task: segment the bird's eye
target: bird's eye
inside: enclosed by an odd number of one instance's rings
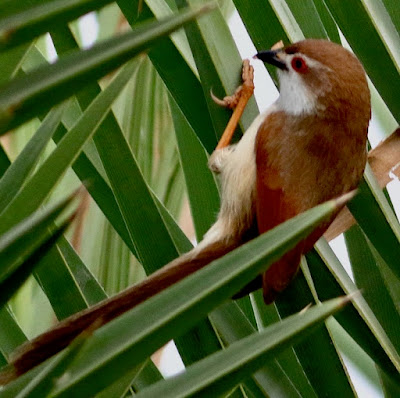
[[[293,57],[291,64],[294,70],[300,73],[304,73],[307,72],[308,68],[308,66],[306,62],[303,58],[299,57]]]

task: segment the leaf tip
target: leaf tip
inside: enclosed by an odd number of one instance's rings
[[[355,197],[358,192],[357,188],[335,199],[334,198],[334,202],[335,208],[340,208],[342,207],[348,202]]]
[[[309,303],[309,304],[305,306],[302,310],[300,310],[299,314],[304,314],[306,312],[312,307],[312,303]]]
[[[350,302],[357,297],[361,296],[362,295],[362,291],[361,290],[357,290],[343,297],[342,300],[341,304],[343,307],[349,303]]]
[[[217,8],[217,2],[213,1],[208,3],[207,3],[204,5],[197,8],[196,12],[200,15],[207,13]]]

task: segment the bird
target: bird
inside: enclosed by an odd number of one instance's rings
[[[361,180],[367,159],[367,136],[371,110],[370,93],[365,72],[359,60],[350,51],[335,43],[326,40],[308,39],[280,48],[260,52],[254,57],[277,68],[281,94],[273,105],[255,119],[238,144],[228,145],[230,138],[222,138],[223,145],[219,145],[210,158],[210,168],[220,175],[222,188],[222,200],[218,219],[194,251],[200,253],[216,243],[233,245],[255,234],[262,234],[283,222],[323,202],[342,195],[355,189]],[[269,304],[287,287],[297,272],[302,254],[310,250],[335,218],[336,213],[308,237],[266,270],[255,285],[262,285],[264,301]]]
[[[276,67],[278,71],[280,94],[276,102],[257,116],[237,144],[231,144],[232,135],[241,113],[253,92],[252,69],[247,60],[244,64],[243,74],[250,77],[236,93],[233,100],[228,98],[221,103],[235,107],[231,121],[209,159],[209,167],[219,176],[221,183],[221,204],[217,219],[196,247],[171,262],[141,282],[112,297],[64,320],[48,331],[22,346],[13,356],[10,371],[2,376],[3,383],[13,379],[62,349],[84,329],[95,323],[98,327],[257,236],[270,230],[281,223],[323,202],[338,197],[355,189],[362,178],[367,158],[367,134],[371,112],[370,93],[365,72],[360,62],[352,52],[328,40],[306,39],[287,46],[279,46],[256,54],[255,58]],[[332,216],[240,292],[238,296],[262,287],[265,304],[272,303],[288,286],[297,273],[302,255],[312,248],[339,211]]]

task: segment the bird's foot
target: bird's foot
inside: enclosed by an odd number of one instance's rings
[[[243,87],[241,84],[235,91],[235,93],[229,96],[226,96],[222,99],[221,99],[214,95],[212,90],[210,94],[212,99],[217,105],[230,109],[234,109],[237,105],[239,101]]]
[[[254,71],[253,67],[248,59],[244,59],[242,67],[242,83],[235,91],[235,93],[229,96],[225,96],[223,99],[217,98],[211,91],[211,96],[214,102],[219,105],[231,109],[235,109],[239,102],[241,97],[244,96],[248,100],[252,95],[254,91]]]
[[[213,94],[212,97],[217,104],[234,109],[234,111],[222,136],[216,148],[217,149],[221,149],[229,145],[233,136],[235,130],[238,124],[246,106],[254,91],[254,70],[249,60],[243,60],[242,75],[243,83],[235,92],[232,96],[225,97],[223,100],[217,99]]]

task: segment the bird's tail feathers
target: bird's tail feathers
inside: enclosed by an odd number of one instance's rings
[[[204,245],[199,249],[194,249],[174,260],[141,282],[125,290],[114,296],[104,300],[93,306],[69,317],[60,322],[51,329],[19,347],[12,356],[10,366],[0,373],[0,384],[6,384],[54,355],[64,348],[84,330],[95,324],[97,328],[105,324],[125,312],[193,273],[237,247],[238,243],[222,240],[218,240]]]

